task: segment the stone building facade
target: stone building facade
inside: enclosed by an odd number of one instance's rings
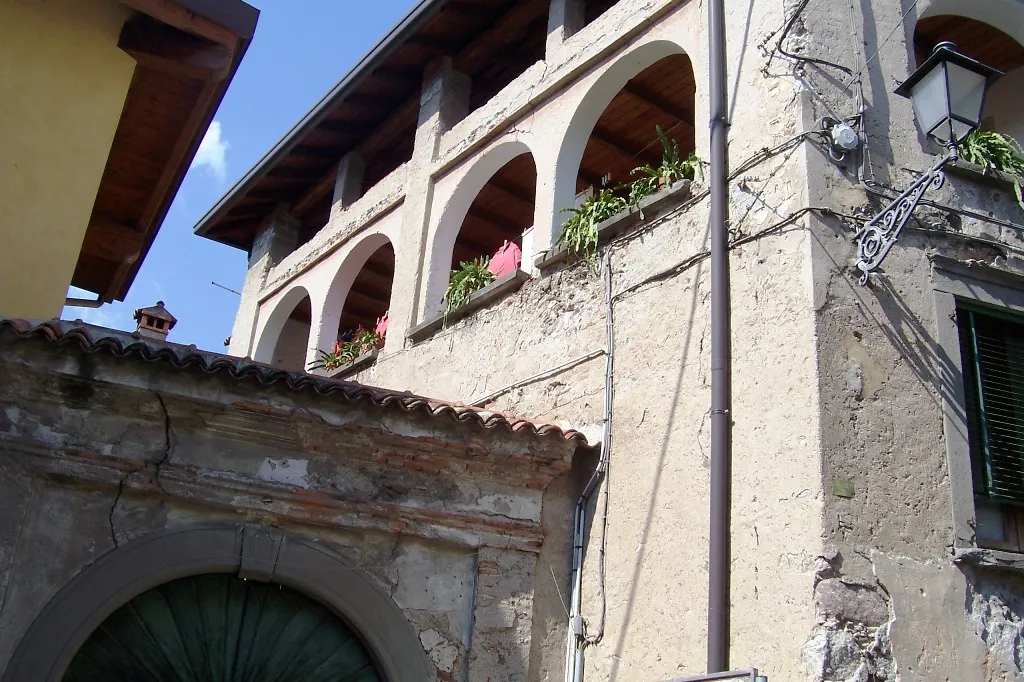
[[[527,679],[546,676],[561,666],[566,628],[553,575],[567,582],[570,550],[566,533],[581,478],[592,465],[593,452],[581,434],[488,412],[279,370],[154,339],[71,322],[30,323],[0,320],[0,471],[0,535],[0,668],[4,682],[117,679],[214,679],[226,665],[235,679],[367,680]]]
[[[507,640],[520,642],[515,666],[502,650],[438,625],[434,606],[407,616],[438,673],[460,680],[489,680],[473,657],[493,654],[507,680],[561,680],[581,649],[586,680],[668,680],[704,669],[707,570],[709,305],[707,193],[700,180],[671,187],[605,223],[596,261],[566,259],[558,244],[567,209],[660,155],[655,122],[687,152],[707,157],[707,16],[701,3],[670,0],[423,3],[209,213],[199,232],[249,251],[249,267],[229,353],[300,372],[347,333],[387,313],[385,344],[341,372],[354,381],[575,426],[603,445],[608,464],[586,504],[581,580],[572,575],[573,498],[587,481],[585,469],[547,488],[558,518],[528,517],[546,528],[547,540],[525,568],[484,558],[458,572],[500,592],[532,579],[532,619],[493,614]],[[1011,134],[1021,129],[1024,8],[1018,0],[876,0],[847,6],[801,1],[728,4],[734,457],[733,461],[731,661],[734,667],[755,666],[775,680],[1011,680],[1024,678],[1024,570],[1015,507],[987,497],[978,472],[976,392],[963,334],[973,314],[996,318],[1008,341],[1024,307],[1024,215],[1008,184],[961,165],[922,204],[870,286],[859,285],[854,236],[860,226],[932,163],[938,151],[918,132],[909,103],[891,94],[939,40],[949,39],[1007,74],[990,92],[986,124]],[[524,255],[521,270],[494,283],[465,308],[442,319],[442,297],[454,262],[488,254],[505,240],[518,242]],[[829,145],[827,131],[842,121],[859,133],[859,149],[845,154]],[[365,570],[379,585],[394,585],[393,558],[367,555]],[[464,597],[463,622],[481,628],[480,603]],[[530,475],[503,473],[489,470],[501,483],[530,489]],[[280,428],[302,429],[300,416],[275,419]],[[324,494],[343,501],[356,492],[345,489]],[[365,494],[385,494],[373,481]]]

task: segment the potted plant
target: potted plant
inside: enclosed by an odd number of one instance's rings
[[[571,253],[589,260],[595,255],[598,241],[597,225],[627,208],[627,201],[616,194],[614,189],[602,188],[576,208],[563,209],[573,214],[564,222],[559,243],[567,246]]]
[[[1018,204],[1024,211],[1024,194],[1021,189],[1024,184],[1024,150],[1013,137],[999,132],[977,129],[969,134],[959,147],[959,153],[962,160],[982,167],[984,171],[997,170],[1009,176],[1013,183]]]
[[[350,338],[338,341],[330,352],[318,351],[318,358],[309,364],[308,371],[320,369],[330,372],[351,364],[363,354],[383,347],[385,336],[375,330],[367,330],[361,327],[355,331],[344,334]]]
[[[468,303],[472,294],[495,280],[495,275],[489,268],[489,257],[482,256],[472,260],[460,262],[459,267],[452,271],[449,283],[443,298],[445,309],[443,317],[443,326],[447,326],[447,319],[452,312]]]

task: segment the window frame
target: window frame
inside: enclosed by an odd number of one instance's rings
[[[932,258],[932,288],[936,317],[937,345],[936,350],[939,367],[939,389],[942,403],[944,436],[951,493],[954,539],[954,550],[978,549],[976,534],[977,514],[970,448],[959,327],[956,313],[959,304],[971,307],[1024,316],[1024,276],[990,266],[978,265],[969,266],[958,261],[938,256]],[[1016,558],[1024,553],[1006,552]]]

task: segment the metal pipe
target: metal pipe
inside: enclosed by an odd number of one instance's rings
[[[91,308],[98,308],[107,303],[101,299],[94,299],[72,298],[70,297],[65,300],[65,306],[68,307]]]
[[[707,673],[728,671],[729,657],[731,469],[731,350],[728,230],[727,89],[724,0],[709,0],[710,128],[710,152],[709,187],[710,191],[711,273],[711,459]]]

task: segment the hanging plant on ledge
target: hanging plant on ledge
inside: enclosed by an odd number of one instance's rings
[[[572,214],[564,223],[559,245],[565,245],[571,253],[586,260],[592,260],[596,253],[598,242],[597,225],[631,207],[638,209],[641,202],[663,188],[681,180],[692,180],[701,173],[701,160],[693,153],[683,160],[677,141],[667,136],[660,126],[656,126],[655,130],[663,148],[662,160],[657,167],[649,165],[634,168],[630,173],[639,177],[630,183],[601,189],[576,208],[562,209]]]
[[[307,371],[319,369],[330,371],[338,369],[352,363],[363,354],[382,347],[385,335],[375,330],[370,330],[360,327],[354,332],[349,333],[350,339],[337,342],[331,352],[318,350],[318,358],[309,364]]]
[[[701,162],[693,151],[686,159],[682,159],[678,143],[673,139],[669,139],[659,125],[655,129],[663,148],[662,161],[656,169],[648,164],[631,170],[631,174],[641,176],[628,185],[629,189],[628,204],[636,208],[642,200],[652,195],[662,188],[682,180],[694,180],[701,170]]]
[[[1013,137],[999,132],[976,129],[970,133],[958,148],[961,160],[981,166],[987,171],[991,169],[1000,171],[1010,176],[1013,181],[1016,198],[1019,205],[1024,211],[1024,194],[1021,189],[1024,184],[1024,150]]]
[[[570,251],[576,255],[588,260],[592,259],[596,253],[598,241],[597,225],[605,220],[616,215],[627,208],[627,201],[616,194],[613,189],[603,188],[588,198],[577,208],[564,209],[564,212],[569,212],[573,215],[565,221],[559,243],[567,245]]]
[[[491,283],[495,280],[495,275],[489,268],[490,258],[482,256],[472,260],[460,262],[459,267],[452,271],[449,283],[443,298],[445,306],[443,326],[447,326],[447,318],[453,311],[467,304],[472,294]]]

